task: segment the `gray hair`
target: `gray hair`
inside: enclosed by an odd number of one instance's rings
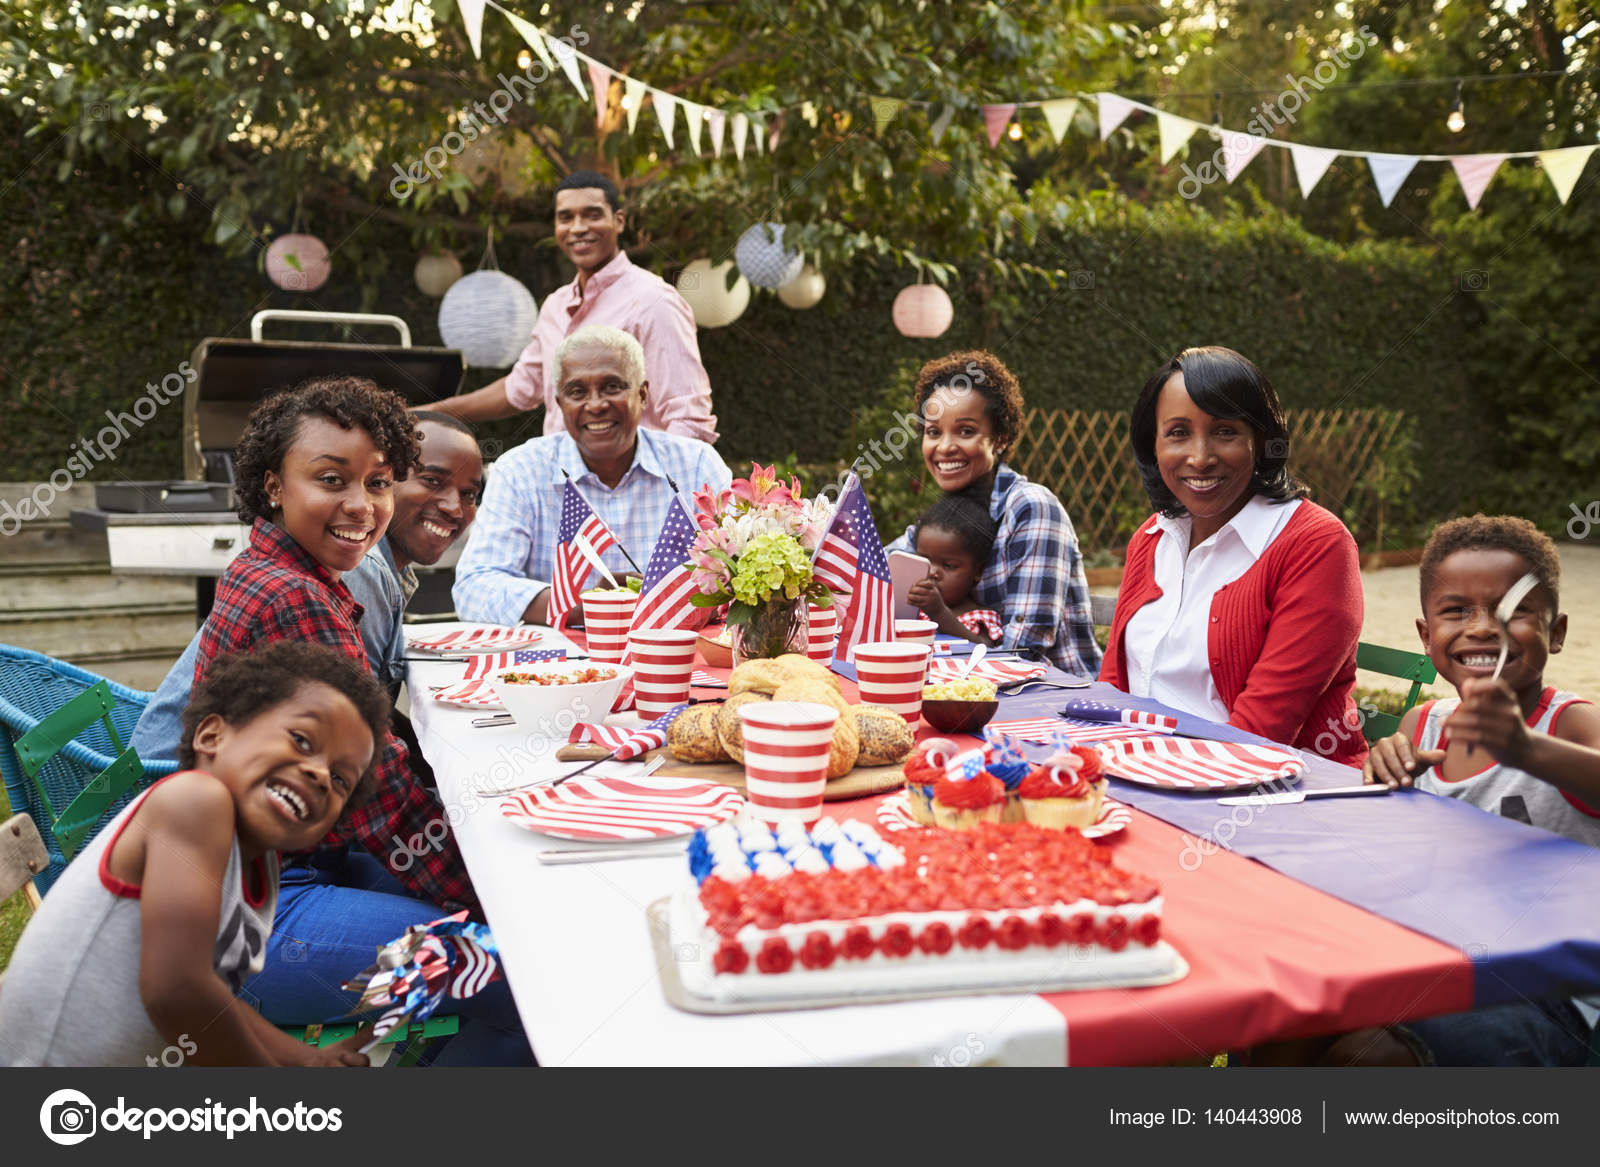
[[[562,384],[562,370],[568,356],[574,349],[582,347],[597,347],[615,354],[621,360],[630,388],[638,388],[645,380],[645,356],[640,342],[630,333],[606,325],[587,325],[569,334],[556,348],[550,359],[548,384],[558,393]]]

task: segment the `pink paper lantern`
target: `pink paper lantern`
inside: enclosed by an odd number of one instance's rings
[[[330,255],[326,246],[319,238],[304,234],[288,234],[280,237],[269,246],[265,255],[265,266],[268,277],[276,286],[284,290],[298,292],[311,292],[319,289],[326,283],[331,271]]]
[[[895,326],[902,335],[913,338],[934,338],[945,332],[953,321],[953,305],[946,291],[936,284],[919,284],[906,287],[897,296],[893,304],[892,315]]]

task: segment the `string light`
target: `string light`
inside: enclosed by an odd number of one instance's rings
[[[1458,133],[1462,131],[1466,124],[1465,120],[1462,93],[1462,83],[1457,80],[1453,101],[1446,120],[1447,128],[1453,133]]]
[[[1020,141],[1023,137],[1023,131],[1019,122],[1013,121],[1010,125],[1007,132],[1009,138],[1013,141]]]
[[[517,65],[520,70],[526,71],[531,67],[533,60],[532,54],[528,49],[524,48],[518,54],[516,59]]]

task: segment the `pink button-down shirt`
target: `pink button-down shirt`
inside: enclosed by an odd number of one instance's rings
[[[593,324],[613,326],[633,335],[643,347],[649,388],[641,425],[713,443],[718,437],[707,374],[701,362],[692,310],[676,290],[655,274],[633,264],[621,249],[580,291],[577,279],[552,293],[542,306],[529,343],[505,381],[509,403],[524,411],[545,404],[544,434],[564,432],[564,419],[557,402],[556,387],[545,382],[545,359],[574,329]]]

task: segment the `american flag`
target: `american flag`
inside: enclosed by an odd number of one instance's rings
[[[577,723],[569,735],[569,742],[584,742],[601,745],[612,751],[614,759],[625,761],[665,745],[669,726],[688,705],[684,703],[675,706],[647,725],[639,728],[617,727],[593,723]]]
[[[548,620],[552,627],[561,628],[568,613],[578,604],[583,585],[601,554],[617,542],[610,530],[589,507],[573,484],[569,482],[564,485]]]
[[[1068,701],[1062,712],[1063,716],[1084,721],[1105,722],[1139,726],[1161,733],[1175,733],[1177,729],[1177,719],[1171,716],[1118,706],[1111,703],[1088,698],[1076,698]]]
[[[849,593],[847,602],[839,618],[839,638],[835,656],[846,659],[857,644],[894,640],[894,599],[887,562],[858,475],[850,472],[836,512],[813,560],[814,576],[838,595]]]
[[[643,576],[641,593],[631,626],[631,630],[694,628],[702,626],[711,615],[713,609],[695,607],[690,601],[696,590],[690,582],[691,567],[688,556],[698,530],[676,493],[670,502],[664,526],[656,542]]]
[[[562,648],[526,650],[471,657],[468,661],[462,680],[474,680],[517,665],[566,659],[568,649]]]

